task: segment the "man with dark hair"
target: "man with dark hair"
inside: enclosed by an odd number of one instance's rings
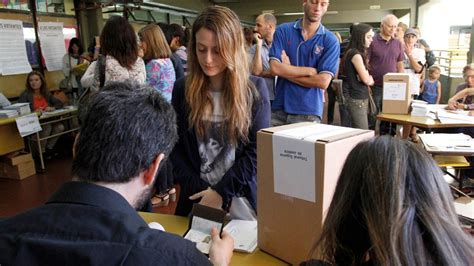
[[[158,169],[175,144],[177,136],[175,114],[170,104],[155,90],[148,87],[126,83],[111,83],[101,91],[90,95],[80,112],[82,123],[81,131],[74,145],[73,181],[65,184],[57,191],[45,205],[0,222],[0,265],[29,265],[41,263],[47,265],[143,265],[147,264],[169,265],[188,264],[207,265],[211,263],[220,264],[228,264],[232,255],[233,239],[224,232],[221,239],[217,230],[213,229],[211,250],[209,259],[197,250],[194,244],[177,236],[150,228],[135,211],[149,198]]]
[[[339,42],[335,35],[322,25],[322,19],[329,6],[329,0],[302,0],[304,16],[295,22],[280,24],[277,28],[273,37],[273,43],[269,53],[271,74],[278,76],[275,99],[272,105],[272,126],[303,122],[312,122],[319,123],[323,117],[324,101],[324,92],[336,74],[339,61]]]
[[[269,94],[269,98],[272,103],[275,97],[275,76],[271,75],[270,70],[269,57],[269,53],[273,40],[273,36],[277,25],[277,21],[274,15],[270,13],[263,13],[257,17],[255,21],[254,34],[255,44],[251,47],[249,51],[252,59],[251,64],[251,74],[262,77],[265,79],[267,87]]]

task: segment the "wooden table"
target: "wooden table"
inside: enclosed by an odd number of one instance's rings
[[[188,218],[184,217],[171,215],[152,213],[139,212],[139,214],[147,223],[154,222],[158,222],[164,227],[167,232],[176,234],[182,236],[185,232],[188,226]],[[288,265],[288,264],[262,251],[257,248],[257,250],[251,254],[236,252],[234,252],[232,259],[232,265]]]
[[[41,169],[45,170],[43,155],[41,151],[41,141],[56,137],[72,132],[79,131],[80,128],[78,122],[77,125],[73,125],[72,120],[77,118],[77,108],[71,109],[60,109],[55,111],[51,113],[44,113],[40,116],[39,121],[41,126],[49,124],[53,124],[59,122],[64,122],[68,123],[65,130],[59,133],[41,138],[40,137],[39,132],[35,132],[35,140],[37,145],[38,155],[40,159],[40,165]]]
[[[24,149],[24,143],[23,139],[20,135],[15,122],[16,117],[12,118],[0,118],[0,156],[19,150]]]
[[[416,116],[412,116],[409,114],[388,114],[380,113],[377,117],[378,120],[404,125],[410,125],[418,127],[427,129],[432,128],[449,128],[470,127],[474,127],[474,124],[465,124],[461,123],[457,124],[444,124],[439,121],[433,119],[428,117]]]
[[[78,125],[72,126],[71,121],[77,117],[77,109],[61,109],[49,114],[44,112],[39,118],[40,125],[50,124],[63,121],[69,123],[69,125],[66,130],[57,134],[41,138],[40,139],[39,132],[32,135],[37,143],[38,149],[38,153],[40,160],[40,165],[42,169],[45,169],[44,161],[42,156],[40,142],[44,140],[80,130]],[[0,119],[0,155],[4,155],[19,150],[24,149],[24,142],[17,128],[16,122],[17,116],[12,118],[6,118]],[[40,116],[40,113],[36,114]]]

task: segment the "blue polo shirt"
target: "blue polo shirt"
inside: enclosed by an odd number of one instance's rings
[[[274,35],[273,43],[269,54],[270,60],[277,60],[281,63],[281,53],[283,49],[289,57],[292,65],[299,66],[314,67],[320,73],[327,73],[334,77],[337,70],[340,51],[339,43],[334,34],[327,29],[321,24],[316,34],[310,39],[305,41],[302,35],[301,18],[295,22],[287,23],[279,25]],[[276,86],[276,92],[275,99],[272,106],[272,110],[282,110],[289,114],[310,115],[316,115],[322,118],[323,110],[324,88],[307,88],[291,82],[284,78],[279,77]]]

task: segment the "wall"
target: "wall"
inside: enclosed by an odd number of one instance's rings
[[[17,75],[10,75],[4,76],[0,75],[0,90],[5,96],[9,98],[13,98],[17,97],[24,91],[25,87],[26,78],[27,74],[19,74]],[[54,71],[50,72],[45,70],[45,76],[47,84],[50,89],[58,88],[60,80],[64,78],[62,71]],[[38,16],[38,21],[49,22],[63,22],[65,26],[76,27],[76,20],[72,17],[62,17],[42,16]],[[9,13],[0,13],[3,20],[4,19],[20,20],[24,22],[32,23],[32,18],[31,14]]]

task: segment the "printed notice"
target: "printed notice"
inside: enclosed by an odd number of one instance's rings
[[[8,20],[0,19],[0,73],[3,75],[9,75],[25,73],[31,72],[31,67],[28,61],[24,37],[23,30],[22,22],[17,20]]]
[[[295,138],[290,138],[276,134],[273,134],[273,161],[274,183],[274,192],[312,202],[316,202],[315,183],[315,147],[314,142],[306,141]]]
[[[383,99],[386,100],[393,100],[402,101],[406,100],[406,97],[407,87],[406,83],[401,83],[385,82],[383,88]]]
[[[63,30],[63,23],[49,22],[38,22],[39,30],[39,34],[43,55],[47,69],[50,71],[62,70],[62,59],[66,52]]]
[[[19,117],[16,120],[17,127],[19,132],[20,132],[21,137],[24,137],[40,131],[42,130],[42,129],[39,122],[38,117],[36,113],[32,113],[27,115]]]

